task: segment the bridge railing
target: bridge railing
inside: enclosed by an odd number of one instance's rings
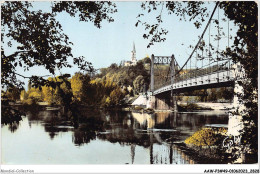
[[[210,66],[205,68],[197,69],[191,69],[186,71],[186,73],[180,74],[177,76],[175,76],[174,82],[184,81],[189,79],[196,78],[202,76],[209,75],[213,73],[224,71],[230,70],[231,65],[229,63],[225,62],[225,63],[217,65]],[[155,90],[160,88],[164,86],[170,85],[171,83],[170,78],[169,80],[163,83],[155,84]]]

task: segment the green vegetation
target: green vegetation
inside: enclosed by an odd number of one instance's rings
[[[179,96],[177,96],[177,98],[179,101],[188,102],[186,103],[199,102],[232,102],[234,94],[234,88],[232,87],[222,87],[220,88],[213,88],[197,90],[186,92]]]
[[[143,59],[138,61],[136,65],[134,66],[124,66],[122,65],[118,66],[118,65],[114,63],[109,67],[100,69],[100,74],[96,75],[103,80],[108,80],[113,82],[117,84],[118,86],[123,87],[127,87],[129,86],[133,88],[133,92],[130,91],[130,93],[138,94],[139,93],[148,90],[150,82],[150,73],[149,75],[150,69],[150,64],[147,64],[149,58],[145,58]]]
[[[46,80],[49,81],[44,86],[36,87],[31,87],[36,85],[30,81],[29,82],[27,91],[23,90],[21,91],[17,88],[11,88],[4,94],[8,99],[15,100],[21,99],[22,103],[30,105],[31,104],[39,102],[46,102],[51,105],[65,105],[67,106],[75,102],[90,106],[113,107],[123,105],[124,103],[123,99],[139,94],[141,92],[145,92],[149,89],[150,77],[149,70],[150,66],[147,63],[149,58],[145,58],[137,62],[136,66],[124,66],[113,63],[107,68],[102,68],[99,74],[91,78],[88,74],[84,74],[79,72],[74,74],[71,78],[69,76],[63,77],[64,76],[50,77]],[[197,90],[184,93],[183,96],[177,96],[178,100],[186,101],[188,105],[184,107],[188,110],[200,109],[195,104],[191,104],[192,100],[205,102],[210,101],[217,101],[220,99],[227,100],[231,100],[233,96],[232,92],[233,88],[216,88],[218,89]],[[167,73],[165,67],[160,67],[163,69],[160,73]],[[189,95],[198,95],[194,98]],[[162,78],[156,77],[160,79]]]
[[[206,147],[214,146],[222,144],[223,138],[225,135],[227,131],[227,129],[223,128],[214,128],[216,129],[210,128],[204,128],[196,132],[191,136],[189,137],[185,140],[185,144],[189,145],[193,145],[199,147],[208,146]]]
[[[20,97],[20,90],[16,87],[14,86],[9,88],[5,91],[2,90],[1,96],[2,94],[2,98],[8,99],[12,101],[15,101],[19,99]]]
[[[225,128],[202,128],[189,137],[184,141],[183,148],[191,153],[191,155],[203,163],[208,163],[207,160],[212,161],[209,163],[224,163],[231,162],[235,159],[233,154],[230,156],[231,155],[226,153],[226,149],[223,145],[223,141],[227,136],[227,129]]]
[[[124,105],[123,99],[134,95],[145,90],[144,86],[149,86],[149,74],[145,67],[145,61],[141,60],[134,66],[127,67],[119,66],[116,64],[112,64],[110,67],[101,69],[101,73],[91,78],[88,74],[84,74],[79,72],[74,74],[71,78],[59,76],[54,78],[50,77],[47,79],[49,83],[43,86],[37,88],[33,87],[33,83],[29,82],[28,91],[23,90],[19,95],[23,103],[27,104],[31,104],[35,101],[37,102],[44,101],[50,104],[61,105],[68,105],[74,103],[83,104],[87,106],[115,107]]]

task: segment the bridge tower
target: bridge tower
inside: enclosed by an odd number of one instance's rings
[[[159,95],[155,96],[154,93],[155,88],[154,85],[154,68],[155,64],[169,64],[170,66],[170,73],[171,81],[170,79],[171,84],[173,84],[175,80],[175,71],[177,64],[174,55],[170,56],[154,56],[152,53],[151,57],[150,76],[151,74],[150,81],[150,90],[151,94],[149,98],[149,100],[147,104],[147,108],[149,108],[161,110],[172,110],[177,111],[177,104],[176,97],[172,89],[170,95],[167,95],[169,94],[163,96]]]
[[[177,64],[176,66],[176,61],[174,55],[172,55],[171,60],[170,66],[171,68],[170,67],[171,71],[171,84],[172,86],[175,81],[176,68]],[[172,110],[176,112],[178,111],[177,104],[177,99],[175,93],[173,93],[173,87],[171,87],[171,100]]]

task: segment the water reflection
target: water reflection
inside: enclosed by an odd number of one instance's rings
[[[88,143],[92,140],[96,139],[96,133],[103,130],[102,128],[103,122],[100,120],[96,120],[93,118],[88,118],[90,119],[86,119],[83,123],[81,123],[77,129],[75,129],[72,137],[72,141],[73,141],[75,145],[80,146],[86,143]]]
[[[9,129],[13,134],[17,134],[15,130],[24,129],[24,121],[28,120],[28,124],[32,132],[38,127],[42,127],[44,131],[42,134],[38,133],[37,138],[43,137],[44,132],[48,134],[49,140],[53,142],[57,138],[59,141],[68,143],[68,137],[70,137],[71,143],[75,146],[69,146],[64,153],[68,153],[76,147],[85,147],[89,150],[88,155],[81,158],[75,156],[79,163],[83,162],[89,164],[96,163],[101,164],[105,163],[107,164],[114,163],[118,164],[122,162],[132,164],[150,163],[151,164],[191,164],[195,163],[185,153],[178,149],[174,143],[185,140],[189,136],[200,128],[207,124],[227,124],[228,118],[225,113],[216,113],[212,115],[208,113],[169,113],[163,112],[152,114],[116,111],[108,112],[103,111],[83,110],[81,115],[77,119],[77,126],[75,126],[75,120],[71,121],[63,116],[57,111],[49,111],[45,110],[36,112],[29,111],[26,118],[23,122],[22,126],[14,125]],[[5,126],[2,126],[2,137],[8,136],[5,131]],[[114,147],[118,157],[109,153]],[[62,154],[56,153],[57,149],[48,149],[58,156]],[[99,149],[92,152],[90,147]],[[24,135],[20,135],[19,138],[23,138]],[[127,159],[126,154],[130,154]],[[58,160],[53,162],[59,163]],[[26,146],[30,146],[29,142]],[[16,149],[15,145],[11,145]],[[35,161],[31,161],[33,165]],[[83,149],[81,154],[84,154]],[[48,143],[46,139],[46,144]]]
[[[14,123],[8,124],[8,130],[9,130],[13,133],[17,130],[20,124],[16,122],[12,122]]]

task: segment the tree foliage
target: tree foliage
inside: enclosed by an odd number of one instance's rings
[[[147,88],[145,89],[148,89],[150,81],[149,67],[145,66],[145,61],[148,61],[145,59],[138,61],[136,65],[134,66],[118,66],[115,64],[111,64],[111,66],[107,68],[102,68],[100,74],[97,76],[105,80],[109,80],[112,81],[116,83],[120,86],[133,86],[133,84],[135,80],[139,75],[143,76],[144,81],[143,83]]]
[[[145,80],[143,76],[141,75],[140,75],[136,77],[133,83],[134,88],[137,93],[144,92],[146,91],[144,91],[145,89]]]
[[[71,58],[74,65],[78,66],[79,69],[83,71],[93,71],[93,68],[90,62],[86,61],[84,57],[74,57],[72,53],[72,48],[70,47],[74,44],[69,41],[69,37],[64,33],[62,27],[55,17],[56,17],[57,13],[64,11],[68,13],[72,16],[79,15],[79,21],[93,22],[94,26],[100,28],[102,20],[106,20],[109,22],[113,22],[113,18],[109,15],[116,12],[116,7],[114,3],[97,1],[85,2],[82,1],[78,2],[70,2],[54,2],[52,8],[52,13],[43,12],[42,10],[33,11],[33,3],[16,1],[9,1],[1,4],[1,80],[2,88],[6,90],[15,87],[23,89],[24,80],[19,80],[19,77],[30,80],[31,86],[40,90],[44,87],[45,94],[49,96],[50,88],[55,89],[54,95],[57,99],[55,100],[65,100],[58,103],[70,103],[72,96],[61,88],[61,82],[54,80],[49,81],[49,80],[45,78],[51,75],[56,76],[55,73],[63,68],[69,68],[73,66],[69,63]],[[17,71],[18,67],[23,69],[25,73],[33,67],[44,67],[50,74],[40,76],[38,75],[27,76]],[[17,111],[8,106],[10,102],[5,102],[6,107],[3,107],[2,113],[2,117],[12,118],[5,114],[19,113]],[[64,84],[69,88],[70,84],[65,80],[68,76],[66,73],[58,77],[63,80]],[[35,98],[36,93],[32,93],[31,97]]]
[[[124,95],[122,91],[118,86],[117,88],[115,88],[110,94],[110,98],[109,96],[110,101],[110,105],[115,105],[115,106],[120,104],[121,103],[123,98],[124,98]]]
[[[107,20],[108,22],[112,22],[115,20],[110,16],[109,15],[117,12],[116,5],[116,4],[109,1],[62,1],[60,2],[54,2],[52,9],[53,12],[59,12],[66,11],[70,16],[75,17],[77,14],[80,21],[91,22],[93,22],[96,27],[101,28],[101,24],[102,20]]]
[[[71,86],[73,94],[73,95],[77,100],[81,101],[81,98],[83,94],[83,90],[84,84],[89,82],[90,81],[89,77],[87,80],[84,75],[80,73],[76,73],[76,74],[72,76],[71,81]]]
[[[20,96],[21,92],[19,88],[18,90],[18,88],[14,86],[14,87],[7,88],[9,89],[5,92],[3,90],[2,93],[2,97],[3,95],[8,99],[9,99],[13,101],[19,100],[20,98]]]
[[[238,31],[233,44],[227,54],[231,56],[234,61],[240,63],[245,71],[245,78],[242,82],[241,86],[242,85],[244,93],[240,98],[241,103],[246,106],[246,110],[239,114],[243,115],[244,129],[242,133],[242,141],[245,147],[249,146],[249,148],[253,154],[258,154],[258,102],[257,104],[258,97],[258,12],[258,6],[256,2],[252,1],[236,1],[234,2],[224,2],[220,4],[220,7],[224,9],[225,13],[229,19],[235,22],[239,27]]]
[[[161,27],[161,25],[163,22],[162,14],[163,10],[167,10],[167,13],[170,15],[174,14],[178,16],[179,16],[179,20],[187,20],[191,21],[197,19],[194,23],[197,28],[201,27],[201,22],[205,21],[205,16],[206,18],[209,14],[207,12],[207,8],[202,6],[205,3],[201,1],[189,1],[185,2],[173,1],[148,1],[142,3],[141,8],[148,13],[157,12],[158,10],[158,14],[154,23],[148,23],[143,19],[141,18],[145,16],[143,12],[137,16],[138,20],[136,24],[136,28],[140,23],[147,31],[147,33],[143,34],[143,38],[145,39],[149,39],[150,41],[146,48],[150,47],[156,43],[164,42],[169,31],[165,28]]]
[[[1,77],[2,87],[15,86],[21,86],[24,82],[18,80],[17,75],[25,78],[29,78],[36,87],[45,85],[46,81],[42,76],[34,76],[28,77],[17,72],[18,65],[26,71],[29,71],[31,67],[38,66],[42,66],[49,71],[49,73],[54,75],[56,71],[62,68],[69,68],[72,66],[68,60],[73,58],[73,63],[78,66],[80,70],[92,71],[93,69],[91,63],[87,62],[83,57],[73,57],[71,47],[73,43],[69,42],[69,37],[64,33],[60,24],[55,18],[56,14],[63,11],[67,12],[72,16],[79,15],[79,20],[82,21],[93,22],[96,27],[100,28],[102,20],[106,20],[109,22],[113,22],[113,18],[108,15],[116,12],[115,4],[110,2],[82,2],[84,1],[76,2],[54,2],[52,9],[53,13],[47,13],[40,10],[36,11],[31,10],[32,8],[32,3],[14,1],[16,2],[4,2],[1,7],[2,24],[1,22],[2,34],[1,60],[2,68]],[[14,52],[8,55],[3,46],[5,43],[11,50],[15,50]]]

